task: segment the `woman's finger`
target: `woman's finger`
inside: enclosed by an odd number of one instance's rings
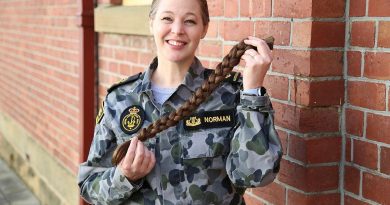
[[[136,137],[135,137],[131,139],[130,144],[128,148],[127,152],[123,160],[121,161],[125,160],[126,163],[131,164],[133,163],[138,142],[138,138]]]
[[[148,173],[154,168],[156,160],[155,156],[153,152],[151,152],[151,155],[148,166],[147,167],[147,173]]]
[[[133,165],[134,168],[139,168],[142,164],[142,162],[145,156],[144,150],[144,146],[142,142],[140,141],[138,141],[137,148],[135,153],[135,157],[132,165]]]
[[[149,162],[150,162],[151,154],[147,149],[144,149],[144,158],[141,164],[139,169],[140,169],[144,174],[147,169]]]

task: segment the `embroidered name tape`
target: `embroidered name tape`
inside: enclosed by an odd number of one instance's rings
[[[230,109],[228,110],[209,111],[205,112],[197,113],[188,117],[183,120],[184,129],[187,130],[193,130],[210,128],[227,127],[231,127],[235,125],[235,121],[234,117],[235,115],[234,109]]]
[[[125,109],[124,111],[121,115],[120,120],[121,125],[120,127],[123,132],[127,134],[131,134],[135,133],[141,128],[144,121],[145,116],[144,111],[141,107],[137,105],[133,105]]]

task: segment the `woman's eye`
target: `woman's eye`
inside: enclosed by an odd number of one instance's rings
[[[172,18],[168,17],[163,17],[162,20],[165,21],[171,22],[172,20]]]
[[[194,25],[197,23],[193,20],[186,20],[185,23],[188,24]]]

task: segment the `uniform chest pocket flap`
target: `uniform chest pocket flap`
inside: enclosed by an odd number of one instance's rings
[[[207,129],[189,132],[187,132],[181,140],[182,148],[182,155],[183,159],[206,158],[210,157],[214,157],[227,154],[229,150],[230,144],[229,132],[231,129],[231,127],[224,127],[226,128],[221,128]]]

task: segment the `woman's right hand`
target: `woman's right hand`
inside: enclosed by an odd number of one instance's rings
[[[128,180],[133,182],[138,180],[147,175],[152,170],[155,165],[156,160],[154,153],[148,150],[139,139],[135,137],[131,139],[129,147],[125,156],[119,164],[118,166],[122,172],[127,178]]]

